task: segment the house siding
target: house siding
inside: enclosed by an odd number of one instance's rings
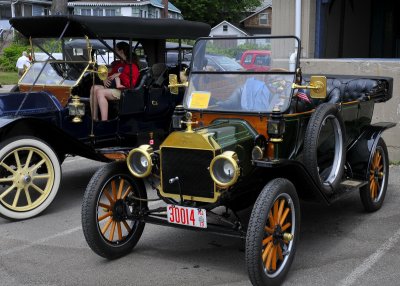
[[[245,20],[243,24],[245,28],[246,27],[260,27],[271,28],[272,24],[272,8],[270,7],[261,11],[252,17],[249,17],[251,18]],[[267,14],[268,19],[269,23],[265,25],[263,25],[259,23],[261,14]]]

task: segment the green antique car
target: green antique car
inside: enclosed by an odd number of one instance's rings
[[[209,231],[229,236],[244,238],[246,242],[245,254],[248,274],[253,285],[276,285],[282,282],[289,269],[294,257],[300,233],[300,200],[316,200],[328,205],[352,191],[359,191],[363,205],[367,211],[376,211],[382,206],[387,188],[389,172],[387,147],[380,134],[395,123],[371,123],[375,103],[389,100],[392,95],[392,78],[322,75],[302,75],[297,48],[301,46],[298,38],[287,37],[249,38],[201,38],[195,44],[187,82],[178,83],[171,77],[170,91],[186,85],[183,106],[177,106],[172,119],[173,132],[166,138],[157,150],[150,143],[131,150],[119,149],[127,158],[104,166],[94,175],[85,192],[82,210],[83,231],[88,244],[98,255],[111,259],[127,254],[138,243],[146,222],[201,231]],[[268,70],[257,71],[230,69],[217,71],[209,66],[206,55],[210,54],[233,58],[245,47],[270,51],[271,59]],[[159,205],[148,206],[148,195],[160,199]],[[250,210],[252,215],[246,217],[243,210]],[[145,180],[151,188],[146,191]]]

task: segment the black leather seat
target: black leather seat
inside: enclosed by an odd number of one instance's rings
[[[373,98],[376,102],[388,100],[391,96],[392,92],[391,93],[393,82],[392,84],[393,79],[384,77],[368,77],[350,76],[341,76],[327,75],[327,95],[324,100],[314,99],[312,103],[316,106],[324,102],[335,103],[357,101],[365,101]],[[306,78],[304,83],[309,84],[309,78]]]

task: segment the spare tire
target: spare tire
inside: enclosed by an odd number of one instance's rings
[[[326,195],[331,195],[338,186],[341,181],[344,172],[345,154],[345,128],[339,111],[336,105],[331,103],[323,103],[317,107],[311,117],[306,130],[304,142],[304,164],[306,168],[315,181],[320,184],[321,188]]]

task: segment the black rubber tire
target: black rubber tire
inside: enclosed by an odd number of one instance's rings
[[[293,261],[300,232],[300,206],[298,196],[294,185],[286,179],[278,178],[271,181],[263,188],[254,205],[249,222],[246,239],[246,246],[245,250],[248,275],[253,285],[261,286],[262,285],[280,285],[283,281],[290,268],[292,261]],[[289,245],[289,250],[282,263],[274,274],[267,275],[264,267],[264,263],[262,257],[263,247],[262,242],[265,235],[265,227],[268,221],[268,215],[276,200],[283,197],[291,200],[293,209],[291,219],[294,215],[294,224],[291,225],[290,232],[293,236],[293,238]]]
[[[366,211],[371,212],[376,211],[380,209],[383,203],[387,191],[389,172],[389,163],[387,146],[382,138],[379,138],[377,145],[371,158],[371,161],[368,167],[369,173],[368,181],[369,183],[361,188],[360,189],[360,197],[363,205]],[[374,171],[375,167],[373,165],[373,161],[377,153],[382,155],[381,159],[383,160],[378,162],[382,167],[383,178],[378,178],[369,172]],[[371,189],[373,188],[374,182],[370,181],[371,177],[370,176],[374,177],[375,182],[378,181],[379,185],[376,196],[375,200],[371,195]]]
[[[303,161],[306,168],[315,181],[315,182],[320,184],[321,189],[328,195],[331,195],[341,182],[343,176],[345,160],[345,128],[339,111],[336,105],[331,103],[323,103],[317,107],[311,117],[306,130],[303,149],[304,155]],[[330,153],[323,150],[317,150],[321,146],[329,146],[332,141],[328,139],[321,145],[319,141],[322,128],[328,119],[333,119],[333,123],[338,127],[337,135],[340,141],[336,142],[334,140],[334,157],[331,166],[322,170],[320,170],[318,162],[318,151],[323,154],[329,156]],[[329,174],[326,179],[321,179],[321,175],[325,171]],[[337,147],[340,150],[336,150]]]
[[[108,259],[113,259],[121,257],[129,253],[135,247],[141,236],[145,226],[144,222],[130,220],[133,224],[124,241],[116,243],[111,243],[101,232],[98,219],[98,204],[103,193],[103,191],[112,180],[122,178],[129,183],[133,190],[135,196],[143,199],[147,199],[146,190],[143,181],[133,177],[129,171],[125,162],[113,162],[104,166],[97,171],[91,179],[87,187],[83,198],[82,209],[82,227],[85,238],[90,248],[97,254]],[[140,200],[140,208],[147,208],[147,202]]]

